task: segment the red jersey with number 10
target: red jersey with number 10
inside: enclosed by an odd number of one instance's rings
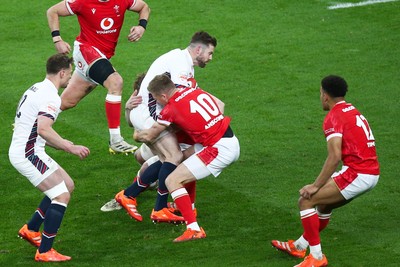
[[[157,120],[160,124],[169,125],[173,123],[187,133],[193,140],[196,143],[202,144],[204,146],[211,146],[220,140],[228,128],[230,121],[230,117],[224,117],[213,98],[210,94],[197,87],[197,89],[195,88],[184,87],[179,89],[172,97],[161,111]]]
[[[324,133],[327,140],[333,137],[337,136],[342,138],[342,157],[343,165],[351,168],[357,172],[364,174],[379,175],[379,162],[378,164],[375,144],[375,140],[370,127],[366,119],[352,104],[341,101],[336,104],[328,113],[324,120],[323,127]]]
[[[104,2],[97,0],[66,0],[66,6],[71,14],[76,14],[80,25],[81,31],[76,40],[82,43],[91,45],[99,49],[107,58],[111,58],[114,54],[121,28],[123,24],[125,12],[135,4],[137,0],[111,0]]]

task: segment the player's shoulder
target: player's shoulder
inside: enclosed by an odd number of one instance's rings
[[[178,48],[171,50],[168,52],[164,54],[167,57],[179,57],[183,55],[183,50],[182,50]]]

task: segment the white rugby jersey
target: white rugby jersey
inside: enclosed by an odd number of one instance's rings
[[[150,96],[147,88],[150,82],[155,76],[160,74],[169,73],[173,82],[178,85],[191,86],[187,80],[194,77],[194,68],[193,61],[188,50],[174,49],[162,55],[154,61],[148,70],[146,75],[141,84],[140,89],[138,95],[142,96],[143,101],[142,104],[149,106],[149,113],[153,118],[156,106],[156,101]]]
[[[39,115],[47,116],[55,121],[60,111],[61,99],[58,94],[58,90],[50,80],[46,79],[43,81],[35,84],[28,89],[23,95],[17,107],[15,120],[14,131],[11,144],[9,150],[9,155],[27,158],[31,155],[43,152],[46,141],[37,133],[37,119]]]

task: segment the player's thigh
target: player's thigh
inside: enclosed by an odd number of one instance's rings
[[[39,189],[43,192],[47,191],[60,184],[60,183],[64,183],[69,193],[72,193],[74,186],[73,180],[71,178],[66,172],[65,170],[60,167],[54,172],[41,182],[37,187]]]
[[[66,109],[74,106],[82,99],[92,91],[96,86],[94,83],[88,81],[84,78],[76,71],[75,71],[72,76],[67,87],[63,91],[61,95],[62,104],[61,109]]]
[[[173,163],[177,165],[182,161],[183,155],[182,153],[176,137],[173,133],[166,131],[164,131],[162,136],[153,143],[152,146],[160,155],[159,156],[163,157],[165,161],[167,161]]]
[[[339,189],[333,179],[329,179],[327,183],[323,186],[309,199],[304,198],[300,198],[299,203],[299,204],[300,209],[310,208],[315,206],[318,205],[341,205],[341,204],[346,202],[346,200],[341,193]]]
[[[179,164],[175,170],[168,176],[165,183],[166,183],[167,188],[171,191],[172,191],[180,187],[185,184],[196,180],[196,178],[193,174],[187,167],[187,166],[183,164]]]
[[[49,156],[45,152],[37,154],[33,154],[28,157],[20,156],[22,157],[10,155],[10,162],[18,172],[27,178],[32,185],[36,187],[49,176],[58,170],[61,167]]]

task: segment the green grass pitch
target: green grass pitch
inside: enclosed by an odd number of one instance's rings
[[[339,1],[317,0],[300,1],[256,0],[252,1],[226,0],[182,1],[163,1],[147,0],[152,12],[147,31],[139,43],[131,44],[125,39],[130,26],[137,24],[137,16],[128,12],[117,50],[112,62],[124,79],[123,101],[127,101],[135,74],[146,70],[156,57],[174,48],[185,48],[195,30],[206,30],[217,37],[218,42],[213,61],[204,69],[196,69],[196,77],[201,87],[211,92],[224,101],[226,114],[232,117],[232,127],[241,144],[241,156],[238,162],[229,167],[217,178],[210,178],[199,182],[197,198],[198,221],[208,234],[205,240],[176,244],[170,242],[184,231],[184,227],[165,224],[154,225],[149,218],[155,199],[155,191],[144,192],[138,199],[139,209],[145,219],[140,223],[134,221],[123,211],[103,213],[99,210],[102,205],[130,183],[139,167],[132,156],[108,155],[108,133],[104,109],[105,89],[98,87],[74,109],[61,113],[54,128],[65,138],[91,148],[91,155],[83,161],[74,156],[48,148],[47,152],[73,177],[76,187],[54,245],[57,250],[74,258],[62,266],[262,266],[273,267],[292,266],[300,262],[270,247],[270,239],[298,238],[302,231],[297,205],[298,189],[315,179],[326,157],[326,145],[322,131],[322,122],[325,115],[319,101],[319,85],[321,78],[329,74],[337,74],[346,78],[349,84],[347,100],[355,105],[368,119],[375,137],[381,168],[381,180],[374,190],[333,213],[330,225],[322,234],[322,246],[331,266],[367,267],[400,265],[399,199],[400,101],[400,32],[399,1],[330,10],[329,6],[341,3],[356,3],[362,1]],[[0,36],[1,82],[0,127],[0,266],[37,266],[33,259],[36,248],[17,238],[17,231],[30,218],[42,195],[11,166],[7,157],[16,106],[23,92],[32,84],[45,78],[45,60],[55,51],[47,24],[46,10],[58,0],[26,1],[9,0],[0,2],[1,32]],[[60,31],[63,38],[71,44],[79,30],[75,17],[62,18]],[[132,131],[123,121],[122,133],[130,141]]]

